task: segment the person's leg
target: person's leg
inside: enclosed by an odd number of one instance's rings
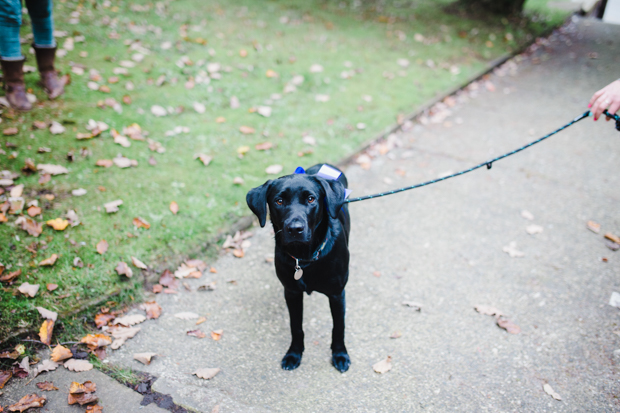
[[[52,11],[52,0],[25,0],[26,7],[32,23],[32,28],[34,39],[34,46],[41,48],[56,48],[56,43],[53,34],[54,29]]]
[[[32,104],[28,101],[24,82],[23,69],[24,58],[21,52],[19,32],[22,21],[21,16],[22,13],[20,0],[0,0],[0,64],[2,68],[4,88],[6,92],[6,98],[12,108],[25,111],[32,109]]]
[[[21,17],[22,13],[20,0],[2,0],[0,3],[0,57],[4,60],[24,60],[21,52],[19,32],[22,21]]]
[[[53,34],[52,4],[52,0],[26,0],[26,4],[32,23],[32,27],[34,39],[33,47],[35,51],[38,67],[41,77],[41,81],[47,94],[50,99],[54,99],[63,93],[65,82],[64,78],[59,78],[54,66],[55,54],[57,49]]]

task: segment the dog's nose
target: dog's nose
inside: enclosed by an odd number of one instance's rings
[[[304,231],[305,227],[305,225],[300,221],[295,220],[288,224],[286,228],[287,232],[291,235],[296,235],[300,234]]]

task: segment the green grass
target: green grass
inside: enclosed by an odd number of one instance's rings
[[[67,166],[71,172],[40,186],[37,175],[23,176],[16,182],[25,184],[25,202],[37,199],[44,208],[42,222],[63,216],[70,208],[78,212],[82,225],[57,232],[46,226],[38,239],[15,227],[15,215],[0,227],[0,263],[24,271],[15,284],[0,289],[0,341],[20,327],[36,331],[41,321],[35,305],[66,314],[57,324],[59,336],[75,334],[88,326],[84,317],[68,315],[86,304],[121,290],[112,300],[124,305],[140,299],[144,279],[137,268],[129,281],[113,271],[119,260],[129,263],[133,255],[155,269],[172,268],[187,256],[204,258],[218,230],[247,213],[245,192],[269,178],[264,169],[271,164],[282,164],[284,173],[319,162],[337,162],[395,122],[397,115],[409,113],[435,96],[464,82],[494,59],[515,49],[560,20],[555,12],[549,24],[544,17],[535,22],[525,19],[468,20],[445,11],[446,0],[392,1],[383,9],[355,7],[354,2],[285,0],[279,1],[232,0],[220,3],[194,0],[167,2],[163,11],[156,11],[154,2],[55,2],[56,28],[86,39],[58,61],[58,69],[67,74],[72,63],[86,66],[86,75],[74,75],[63,99],[49,103],[37,83],[37,74],[27,74],[27,82],[42,103],[29,114],[3,110],[1,129],[17,125],[20,134],[0,137],[6,155],[0,155],[0,169],[19,172],[26,159]],[[162,154],[150,151],[146,142],[132,141],[128,149],[115,144],[108,131],[91,140],[77,141],[76,132],[85,132],[88,119],[99,120],[120,131],[125,126],[136,122],[167,150]],[[175,64],[183,55],[195,62],[218,62],[230,71],[222,71],[222,79],[188,89],[183,86],[190,77],[196,78],[205,68],[196,64],[180,68]],[[129,60],[133,52],[125,45],[137,40],[152,52],[116,84],[106,82],[120,60]],[[126,169],[95,167],[97,159],[111,159],[119,154],[138,161],[138,167]],[[46,130],[32,130],[33,120],[60,121],[67,129],[63,135],[52,135]],[[87,86],[89,69],[97,69],[112,92],[91,91]],[[110,96],[120,102],[125,94],[132,98],[131,105],[122,104],[122,114],[96,104]],[[42,285],[36,298],[26,298],[15,291],[25,281]],[[184,112],[163,117],[152,116],[150,109],[153,104],[175,108],[184,106]],[[283,94],[283,89],[295,74],[306,78],[295,93]],[[118,213],[106,214],[101,205],[118,198],[124,201]],[[273,107],[272,117],[264,118],[248,109],[268,103]],[[37,263],[54,253],[60,256],[54,267],[37,267]],[[132,218],[140,216],[152,224],[149,230],[134,228]],[[106,255],[96,254],[95,245],[103,238],[111,245]],[[199,152],[214,157],[208,167],[193,158]],[[178,126],[190,128],[189,132],[167,137],[164,133]],[[253,146],[269,140],[275,148],[257,152]],[[257,129],[255,134],[243,135],[238,131],[242,124]],[[194,101],[206,105],[206,113],[198,114],[192,108]],[[305,134],[316,138],[317,146],[309,146],[301,140]],[[176,201],[181,209],[176,217],[169,211],[170,201]],[[71,195],[72,189],[83,188],[89,192],[80,198]],[[231,95],[239,98],[240,109],[229,108]],[[78,25],[68,22],[75,10],[81,13]],[[78,256],[87,266],[75,269],[71,262]],[[328,102],[315,102],[317,93],[331,96]],[[243,145],[251,150],[241,159],[236,151]],[[313,63],[325,67],[322,73],[310,73]],[[356,71],[351,79],[340,78],[344,70]],[[34,242],[39,244],[36,255],[25,249]],[[399,67],[397,59],[409,59],[409,68]],[[48,282],[60,285],[51,293],[44,288]],[[160,88],[153,84],[163,74],[167,80]],[[37,154],[38,147],[51,147],[51,153]],[[43,200],[42,193],[54,193],[54,201]],[[243,177],[243,185],[232,185],[235,177]],[[130,80],[136,89],[128,92],[124,86]],[[130,4],[141,4],[144,11],[134,11]],[[268,79],[266,71],[274,70],[279,76]],[[76,156],[73,162],[66,161],[69,150]],[[164,51],[162,42],[172,42],[173,47]],[[274,92],[282,95],[282,99],[269,101]],[[158,161],[156,167],[148,164],[151,155]],[[225,123],[214,122],[219,115],[227,118]],[[425,42],[415,41],[416,34],[424,35]],[[180,27],[186,27],[187,39],[182,38]],[[120,40],[110,39],[110,32],[118,33]],[[5,147],[7,141],[19,146],[15,149]],[[362,95],[372,96],[372,102],[363,101]],[[241,48],[249,53],[244,59],[239,53]],[[356,124],[365,123],[366,129],[358,130]]]

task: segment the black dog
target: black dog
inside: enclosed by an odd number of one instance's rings
[[[351,363],[344,342],[345,316],[345,286],[347,282],[349,261],[348,240],[350,228],[350,219],[345,199],[346,177],[341,173],[337,179],[327,179],[317,174],[323,165],[315,165],[305,172],[300,168],[293,174],[270,180],[261,186],[253,189],[246,195],[247,204],[259,220],[261,227],[265,226],[268,205],[275,236],[275,263],[276,273],[283,286],[286,303],[289,311],[292,342],[281,363],[284,370],[292,370],[300,366],[304,345],[304,333],[302,328],[303,310],[303,292],[317,291],[328,296],[333,320],[332,341],[332,361],[335,368],[341,372],[347,371]],[[328,170],[341,172],[335,168],[327,166]]]

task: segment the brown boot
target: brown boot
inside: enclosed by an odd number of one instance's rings
[[[32,105],[27,98],[23,72],[23,66],[25,59],[20,60],[0,60],[3,72],[4,86],[6,93],[6,97],[11,107],[21,111],[28,111],[32,109]]]
[[[64,78],[60,78],[54,67],[55,54],[57,47],[49,48],[39,48],[33,45],[35,52],[37,63],[41,78],[41,82],[50,100],[53,100],[64,92],[64,87],[66,82]]]

